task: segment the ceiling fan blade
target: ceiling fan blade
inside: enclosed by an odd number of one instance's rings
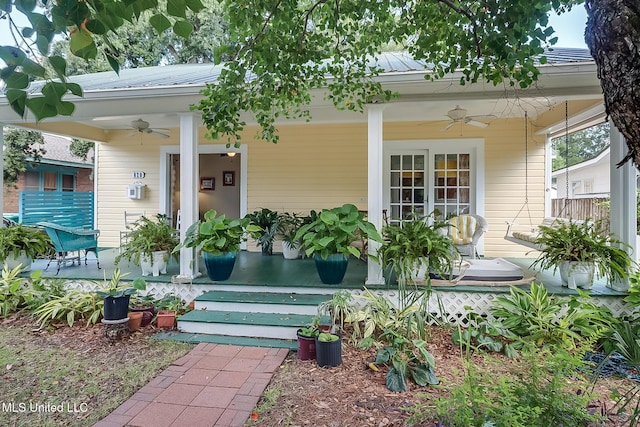
[[[466,123],[473,126],[484,128],[489,126],[489,124],[482,122],[470,119],[464,121]]]
[[[134,136],[140,131],[135,131],[134,129],[134,132],[131,132],[126,136],[130,137]]]
[[[452,121],[448,123],[443,129],[443,131],[445,131],[451,128],[456,122],[457,121]]]
[[[496,116],[492,114],[487,114],[489,115],[474,115],[466,116],[467,118],[472,120],[479,119],[485,119],[490,120],[498,118]]]
[[[146,133],[148,133],[164,138],[169,138],[169,135],[163,133],[156,130],[150,130]]]

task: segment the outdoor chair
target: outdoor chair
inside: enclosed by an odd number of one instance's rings
[[[97,239],[99,235],[99,230],[94,230],[77,227],[69,227],[47,222],[39,222],[37,225],[45,230],[55,247],[55,258],[50,258],[45,271],[54,259],[57,261],[57,269],[56,274],[58,274],[61,266],[70,261],[73,263],[77,260],[79,266],[82,256],[82,252],[84,252],[84,260],[86,266],[88,252],[94,252],[96,259],[97,267],[99,270],[98,245]],[[69,255],[74,253],[76,255]]]
[[[469,214],[463,214],[451,218],[449,222],[449,236],[453,239],[455,246],[459,249],[461,253],[465,254],[474,259],[478,258],[477,245],[479,240],[488,229],[488,224],[485,218],[479,215]]]
[[[120,231],[120,247],[121,247],[128,242],[128,236],[131,231],[131,228],[141,217],[146,215],[146,211],[138,212],[132,212],[124,211],[124,229]]]

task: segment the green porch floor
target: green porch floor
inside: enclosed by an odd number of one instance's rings
[[[218,283],[226,285],[321,288],[350,289],[363,289],[367,273],[367,264],[359,259],[351,258],[344,280],[340,285],[323,285],[318,277],[313,259],[286,260],[279,254],[264,256],[259,252],[241,251],[238,256],[232,275],[228,280],[221,282],[213,282],[208,278],[203,262],[200,263],[201,276],[193,280],[193,285]],[[95,259],[89,259],[88,265],[71,265],[62,267],[56,276],[56,266],[54,261],[44,273],[45,277],[79,280],[102,280],[110,277],[115,268],[114,260],[117,254],[117,249],[104,249],[99,252],[101,269],[97,269]],[[561,286],[559,274],[548,271],[537,272],[536,282],[543,283],[551,294],[576,295],[576,291]],[[504,286],[468,286],[460,285],[449,287],[438,287],[437,291],[467,291],[483,293],[500,293],[509,292],[509,283],[505,282]],[[151,276],[144,277],[149,282],[170,283],[173,276],[179,274],[179,265],[172,259],[167,268],[167,274],[155,277]],[[598,279],[594,284],[591,294],[601,296],[623,296],[627,294],[607,288],[604,279]],[[118,266],[122,272],[129,273],[124,280],[133,280],[141,276],[140,267],[122,264]],[[529,267],[534,259],[530,258],[503,258],[525,269]],[[35,260],[31,270],[44,269],[47,264],[47,260]],[[367,287],[378,289],[394,288],[394,285],[375,285]]]

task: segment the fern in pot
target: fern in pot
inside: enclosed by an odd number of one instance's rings
[[[252,238],[256,240],[262,251],[262,255],[272,255],[273,251],[273,244],[277,236],[280,227],[281,215],[277,212],[266,208],[262,208],[244,216],[250,220],[252,225],[259,227],[254,231],[250,233]]]
[[[281,215],[278,232],[281,237],[282,243],[283,257],[286,259],[297,259],[300,255],[300,248],[301,244],[300,239],[296,239],[296,234],[304,222],[304,217],[296,213],[291,214],[291,213],[286,212]]]
[[[52,242],[45,232],[35,227],[27,226],[20,224],[17,224],[6,227],[0,227],[0,262],[6,265],[10,271],[21,265],[26,271],[30,270],[31,264],[34,258],[45,256],[52,256],[55,250]]]
[[[625,280],[628,276],[633,262],[626,250],[628,246],[604,229],[601,221],[569,221],[557,222],[551,226],[540,226],[540,234],[535,243],[542,248],[539,257],[532,263],[531,268],[552,269],[554,273],[559,270],[563,285],[572,288],[581,287],[589,290],[593,284],[594,276],[605,277],[609,283]]]
[[[130,227],[130,231],[128,235],[128,240],[120,249],[121,251],[115,259],[115,263],[118,264],[123,260],[133,262],[141,267],[143,277],[152,274],[155,276],[166,273],[166,266],[169,260],[169,256],[179,243],[177,236],[177,232],[172,226],[166,215],[158,214],[154,220],[143,216]]]

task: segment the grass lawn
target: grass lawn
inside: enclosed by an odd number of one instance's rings
[[[0,322],[0,367],[2,374],[0,385],[0,426],[90,426],[107,415],[172,362],[187,353],[194,345],[151,340],[152,330],[148,327],[121,341],[112,342],[103,336],[103,326],[99,324],[91,327],[76,323],[73,328],[64,327],[54,330],[40,330],[30,317],[10,317]]]

